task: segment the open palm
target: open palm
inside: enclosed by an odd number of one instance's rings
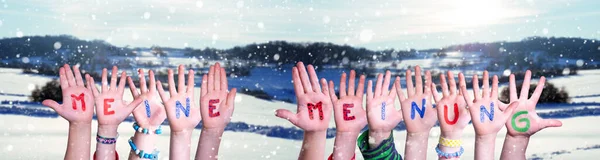
[[[320,82],[312,65],[308,65],[308,74],[303,62],[298,62],[296,67],[292,68],[292,75],[297,101],[297,114],[285,109],[278,109],[276,112],[276,116],[290,121],[291,123],[305,131],[322,131],[327,130],[329,123],[332,107],[326,80],[322,78]],[[310,73],[310,79],[308,78]]]
[[[379,73],[375,87],[375,91],[373,93],[373,82],[369,80],[367,87],[367,116],[369,124],[369,130],[375,132],[381,132],[385,133],[389,132],[394,129],[403,118],[401,111],[397,110],[395,106],[396,92],[395,94],[396,89],[394,85],[390,91],[389,87],[391,83],[391,72],[386,70],[385,79],[383,75]]]
[[[156,127],[162,124],[166,117],[165,111],[163,105],[159,101],[156,88],[156,83],[153,71],[151,70],[148,71],[149,77],[149,84],[147,87],[145,76],[143,71],[139,69],[140,91],[142,92],[138,92],[136,87],[131,78],[128,76],[128,81],[130,88],[132,94],[135,100],[141,99],[143,102],[139,104],[133,112],[134,117],[137,123],[143,128]]]
[[[112,70],[111,78],[110,87],[107,81],[107,70],[108,69],[104,68],[102,74],[102,82],[101,86],[102,90],[100,92],[95,85],[94,78],[86,74],[86,78],[88,86],[92,87],[92,93],[94,94],[96,107],[96,113],[98,120],[99,125],[118,125],[127,117],[131,114],[135,107],[139,105],[143,100],[139,99],[128,104],[122,99],[127,76],[125,72],[121,72],[120,79],[118,86],[117,85],[117,73],[118,69],[115,65]]]
[[[518,102],[518,106],[514,110],[511,115],[511,120],[506,122],[506,126],[508,134],[514,137],[517,136],[522,136],[529,137],[539,131],[545,128],[550,127],[558,127],[562,126],[561,121],[553,119],[543,119],[539,116],[535,110],[538,101],[542,93],[545,82],[545,77],[541,77],[539,81],[535,90],[529,99],[528,98],[531,76],[531,71],[527,70],[524,79],[520,94],[521,95],[517,96],[517,92],[514,75],[510,75],[510,83],[509,87],[510,91],[510,101],[514,103],[514,102]]]
[[[336,124],[336,130],[339,132],[358,132],[366,126],[367,122],[366,113],[363,107],[363,102],[365,75],[360,76],[360,79],[358,85],[358,87],[355,91],[355,82],[356,74],[354,70],[351,70],[349,80],[349,87],[346,91],[346,73],[343,73],[340,82],[340,90],[339,92],[340,96],[339,100],[335,93],[333,80],[329,82],[329,93],[331,100],[333,104],[334,116]]]
[[[430,130],[435,124],[437,120],[437,113],[432,106],[431,99],[432,98],[430,86],[431,86],[431,75],[429,71],[426,72],[426,80],[424,86],[421,75],[421,68],[418,66],[416,66],[415,71],[415,76],[416,86],[413,86],[412,78],[412,74],[410,70],[406,70],[406,74],[407,90],[408,98],[403,95],[402,89],[400,83],[399,77],[396,78],[395,84],[400,101],[402,111],[407,129],[408,132],[414,133],[429,132]]]
[[[177,132],[186,130],[190,130],[196,127],[201,120],[200,109],[195,106],[194,95],[194,71],[189,69],[188,74],[188,83],[186,88],[185,83],[185,76],[183,64],[178,67],[178,84],[176,90],[174,79],[174,73],[170,68],[168,71],[168,77],[169,95],[166,94],[160,81],[157,82],[158,91],[161,98],[164,103],[171,131],[173,132]]]
[[[461,132],[468,124],[471,118],[467,109],[467,105],[464,98],[462,93],[458,91],[456,85],[457,85],[452,72],[448,71],[447,73],[448,77],[448,82],[444,74],[440,74],[440,83],[442,88],[442,92],[443,98],[438,93],[436,86],[432,82],[432,90],[434,99],[436,102],[437,114],[441,129],[442,132]]]
[[[236,88],[234,88],[228,92],[228,83],[226,75],[225,69],[221,67],[219,63],[214,64],[216,65],[211,66],[208,75],[205,74],[202,78],[201,93],[200,103],[202,120],[204,129],[224,129],[231,120],[232,115],[234,110],[234,102],[236,94]]]
[[[93,96],[91,91],[91,87],[86,88],[81,75],[79,68],[76,66],[73,67],[74,73],[73,72],[68,64],[63,65],[59,70],[60,83],[62,91],[63,102],[64,103],[60,104],[53,100],[49,99],[44,100],[42,104],[51,108],[57,112],[61,116],[71,123],[91,123],[93,114],[94,113],[93,109],[94,105],[93,100]]]

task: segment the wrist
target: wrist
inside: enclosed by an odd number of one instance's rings
[[[442,137],[447,139],[460,140],[462,136],[463,132],[463,130],[458,130],[460,131],[450,131],[446,132],[442,131],[440,135]]]
[[[341,137],[345,138],[346,137],[354,137],[354,139],[361,133],[359,132],[342,132],[336,131],[336,137]]]
[[[117,134],[118,126],[119,125],[103,125],[99,124],[98,126],[97,135],[99,135],[105,137],[116,137],[118,133]]]
[[[72,129],[85,129],[90,128],[91,130],[91,123],[74,122],[69,122],[69,127]]]

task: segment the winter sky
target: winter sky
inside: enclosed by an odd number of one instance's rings
[[[558,36],[592,38],[600,39],[600,0],[594,0],[375,0],[329,0],[325,1],[295,0],[218,0],[212,1],[168,0],[0,0],[0,38],[39,35],[49,35],[68,34],[84,39],[102,39],[118,46],[148,47],[154,45],[182,48],[186,47],[201,48],[207,47],[226,48],[255,42],[259,43],[274,40],[284,40],[298,42],[330,42],[340,44],[346,44],[373,49],[395,48],[399,49],[414,48],[420,49],[444,47],[453,44],[470,42],[515,41],[531,36]]]

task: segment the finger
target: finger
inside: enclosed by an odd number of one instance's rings
[[[396,94],[398,95],[399,99],[401,102],[406,100],[406,96],[405,98],[403,91],[402,93],[402,88],[400,82],[400,78],[401,77],[397,76],[395,82],[396,92],[397,92]]]
[[[458,91],[456,87],[457,84],[456,83],[455,78],[452,72],[450,71],[448,71],[448,83],[450,91],[449,93],[452,94],[458,94]]]
[[[214,74],[214,90],[221,90],[221,85],[220,87],[221,81],[221,68],[220,63],[217,62],[214,69],[215,73]]]
[[[126,80],[127,75],[125,71],[121,71],[123,72],[121,73],[119,82],[118,87],[118,93],[123,94],[125,86]]]
[[[115,66],[113,66],[111,74],[111,81],[109,90],[114,91],[116,91],[117,82],[118,68]]]
[[[432,80],[430,71],[425,71],[425,79],[424,94],[429,95],[430,95],[431,91],[431,87],[430,89],[432,82]],[[456,91],[456,84],[454,84],[454,87]]]
[[[322,91],[321,92],[327,96],[329,96],[329,90],[327,86],[327,80],[325,78],[321,78],[321,82],[320,80],[321,84],[319,85],[323,86],[322,89]]]
[[[295,93],[296,91],[296,95],[301,95],[305,93],[298,71],[298,69],[297,67],[293,67],[292,70],[292,77]]]
[[[156,84],[155,75],[153,70],[149,70],[148,72],[149,76],[149,91],[151,92],[155,92],[156,90]]]
[[[540,123],[542,129],[550,127],[560,127],[562,126],[562,122],[558,120],[552,119],[546,119],[542,121],[541,124]]]
[[[355,94],[355,82],[356,74],[354,70],[351,70],[350,73],[350,75],[348,83],[349,84],[348,87],[347,95],[352,96],[356,95]]]
[[[297,115],[290,111],[285,109],[280,109],[276,110],[276,116],[280,118],[285,119],[291,122],[292,124],[297,125],[298,120]]]
[[[406,73],[406,77],[405,75],[407,90],[407,94],[409,98],[413,96],[415,94],[414,87],[412,79],[412,74],[411,70],[407,70]]]
[[[459,80],[460,90],[462,93],[462,95],[467,104],[467,106],[472,107],[473,105],[473,100],[472,100],[470,95],[467,90],[466,85],[466,81],[464,75],[461,73],[459,73]]]
[[[139,79],[140,87],[140,91],[141,93],[145,93],[148,92],[148,87],[146,83],[146,79],[144,71],[141,69],[138,70]]]
[[[213,91],[215,88],[214,83],[215,77],[214,79],[215,75],[215,66],[213,65],[211,66],[210,67],[208,75],[208,79],[207,83],[208,91]]]
[[[442,95],[445,97],[447,97],[449,94],[448,84],[447,84],[445,75],[444,74],[440,74],[440,82],[442,90]],[[436,91],[437,93],[437,88]]]
[[[492,87],[491,96],[492,100],[494,100],[498,99],[498,77],[499,76],[495,75],[493,77],[492,83]]]
[[[188,72],[188,82],[186,91],[187,93],[192,95],[194,94],[195,80],[195,75],[194,70],[190,69]]]
[[[345,97],[347,95],[346,84],[346,73],[342,73],[340,80],[339,93],[341,98],[342,96],[342,98]]]
[[[510,98],[510,102],[516,101],[518,100],[517,89],[516,90],[515,75],[513,74],[512,73],[509,77],[509,84]]]
[[[227,94],[227,99],[226,103],[228,107],[234,107],[236,92],[237,94],[237,90],[238,89],[234,88]]]
[[[67,79],[67,81],[69,84],[69,86],[77,86],[73,73],[69,65],[67,64],[66,64],[62,67],[65,68],[66,75]]]
[[[102,93],[107,92],[108,92],[108,87],[107,76],[108,72],[107,74],[107,69],[105,68],[104,67],[102,71],[101,88],[102,90],[101,91]]]
[[[435,84],[432,84],[431,88],[432,90],[432,94],[436,103],[440,101],[442,97],[440,97],[439,92],[438,94],[437,88]]]
[[[421,68],[417,65],[415,69],[415,72],[416,90],[415,90],[417,95],[423,94],[423,83],[422,79]]]
[[[538,83],[535,90],[532,95],[531,98],[531,100],[535,103],[533,104],[537,104],[537,103],[543,91],[545,83],[546,80],[544,76],[542,76],[538,82]]]
[[[42,104],[45,106],[47,106],[51,108],[56,112],[59,114],[61,113],[62,109],[61,105],[55,101],[50,99],[47,99],[42,102]]]
[[[528,99],[529,95],[530,82],[531,78],[531,71],[527,70],[525,74],[525,75],[522,86],[520,96],[519,98],[522,99]]]
[[[177,83],[178,88],[177,89],[178,93],[184,93],[185,91],[186,86],[185,85],[185,75],[184,71],[185,73],[184,67],[183,65],[179,65],[178,70],[178,85]]]
[[[313,65],[308,65],[308,71],[310,78],[310,80],[312,85],[312,89],[316,92],[321,92],[322,90],[319,84],[319,79],[315,71],[315,69]]]
[[[220,73],[221,79],[221,90],[226,91],[228,90],[228,83],[227,74],[224,68],[221,68],[221,75]]]
[[[358,87],[356,91],[356,92],[355,96],[356,94],[362,102],[363,99],[364,91],[365,80],[367,78],[363,75],[361,75],[360,78],[358,85]]]
[[[170,99],[166,94],[162,85],[161,81],[159,80],[156,85],[157,85],[159,96],[160,96],[163,102],[164,103],[165,103]],[[174,94],[171,94],[171,96],[174,96]]]
[[[376,97],[381,96],[382,91],[383,79],[383,74],[379,73],[377,79],[375,89],[374,95],[372,96]]]
[[[94,77],[92,77],[87,74],[86,75],[86,79],[88,83],[88,87],[92,90],[92,92],[95,96],[99,96],[100,94],[96,85],[95,86],[95,82],[93,78]]]
[[[397,91],[396,93],[397,87],[396,89],[395,85],[392,85],[392,87],[389,92],[388,95],[385,96],[391,96],[391,100],[392,98],[395,102],[396,95],[397,97]]]
[[[69,87],[69,84],[66,76],[66,72],[64,68],[65,67],[61,67],[59,70],[59,78],[62,91],[63,90]]]
[[[78,65],[76,65],[72,68],[74,68],[74,71],[76,83],[79,86],[85,86],[85,84],[84,84],[82,76]]]
[[[168,69],[168,86],[170,95],[173,96],[177,94],[177,91],[175,85],[174,78],[174,74],[172,70],[173,69]]]
[[[132,78],[128,76],[127,79],[130,90],[131,93],[134,98],[138,97],[139,96],[139,92],[138,92],[136,87],[134,83],[133,82]]]
[[[329,95],[331,96],[329,96],[332,101],[332,102],[336,102],[338,99],[335,93],[334,87],[334,83],[333,81],[329,81],[329,93],[330,91]]]
[[[487,69],[485,72],[484,70],[483,77],[483,91],[482,96],[483,98],[487,98],[490,97],[489,82],[489,75]]]
[[[382,95],[389,95],[390,93],[390,88],[389,90],[391,76],[391,72],[388,70],[385,75],[384,81],[381,89]]]
[[[370,80],[368,81],[367,90],[367,101],[371,101],[373,98],[373,93],[372,88],[373,90],[372,80]]]
[[[203,96],[207,94],[208,92],[207,83],[209,82],[207,81],[208,77],[207,74],[205,74],[202,76],[201,89],[201,96]]]
[[[298,62],[297,64],[297,68],[299,72],[300,79],[304,88],[305,93],[314,92],[315,92],[311,86],[311,85],[306,68],[302,62]]]
[[[472,82],[473,88],[474,98],[476,101],[480,99],[481,97],[479,91],[480,93],[479,86],[478,77],[477,75],[473,75]]]

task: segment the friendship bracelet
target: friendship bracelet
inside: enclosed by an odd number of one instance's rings
[[[443,158],[441,157],[448,159],[453,158],[457,158],[461,157],[464,152],[464,148],[461,146],[459,151],[452,153],[448,153],[442,152],[439,148],[440,144],[438,144],[435,149],[437,153],[439,158]]]
[[[153,133],[157,134],[161,134],[162,132],[161,126],[159,125],[157,129],[153,132],[150,132],[148,131],[152,129],[147,128],[143,128],[138,125],[137,122],[134,122],[133,125],[134,130],[137,132],[138,132],[146,134]]]
[[[112,144],[116,143],[116,141],[118,137],[118,132],[117,135],[115,138],[111,138],[103,137],[97,134],[96,139],[98,143],[107,144]]]
[[[135,153],[135,155],[137,155],[140,157],[138,158],[149,159],[156,160],[158,157],[159,151],[155,149],[154,149],[152,153],[144,152],[143,150],[139,150],[133,142],[132,139],[128,139],[130,140],[128,141],[131,148],[131,151]]]
[[[448,147],[458,147],[462,145],[462,140],[457,140],[447,139],[440,136],[439,143],[440,145]]]

